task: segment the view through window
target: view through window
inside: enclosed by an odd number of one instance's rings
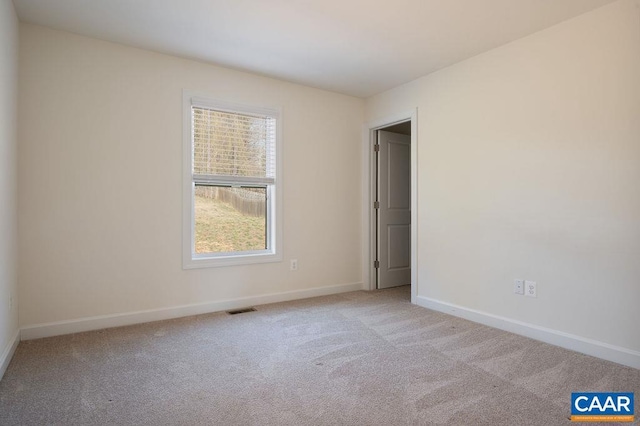
[[[272,223],[274,212],[272,197],[275,181],[275,162],[276,118],[266,115],[234,112],[193,105],[191,109],[192,127],[193,235],[193,255],[256,253],[272,250]]]

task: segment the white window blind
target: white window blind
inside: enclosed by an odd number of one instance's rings
[[[248,184],[273,184],[275,180],[275,157],[276,119],[269,116],[243,114],[218,110],[194,105],[192,109],[193,159],[193,176],[195,184],[220,183],[228,183],[237,185]]]

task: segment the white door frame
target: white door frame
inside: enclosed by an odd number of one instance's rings
[[[363,261],[363,285],[366,290],[376,290],[375,273],[376,273],[373,262],[376,253],[375,240],[376,225],[373,204],[375,197],[375,157],[374,146],[377,140],[376,130],[411,120],[411,303],[416,304],[417,300],[418,280],[418,269],[417,265],[418,253],[418,148],[417,140],[418,132],[418,111],[416,107],[414,110],[396,114],[377,120],[365,123],[363,130],[363,189],[363,232],[364,240],[362,257]]]

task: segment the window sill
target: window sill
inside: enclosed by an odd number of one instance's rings
[[[263,253],[238,254],[230,255],[213,255],[198,257],[191,257],[187,259],[183,259],[183,269],[191,269],[208,268],[245,265],[254,264],[280,262],[282,261],[282,257],[280,254],[276,254],[269,252]]]

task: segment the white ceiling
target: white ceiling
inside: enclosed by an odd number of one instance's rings
[[[383,1],[361,0],[13,0],[19,17],[23,21],[147,49],[208,62],[360,97],[368,97],[467,58],[535,32],[615,0],[405,0]]]

